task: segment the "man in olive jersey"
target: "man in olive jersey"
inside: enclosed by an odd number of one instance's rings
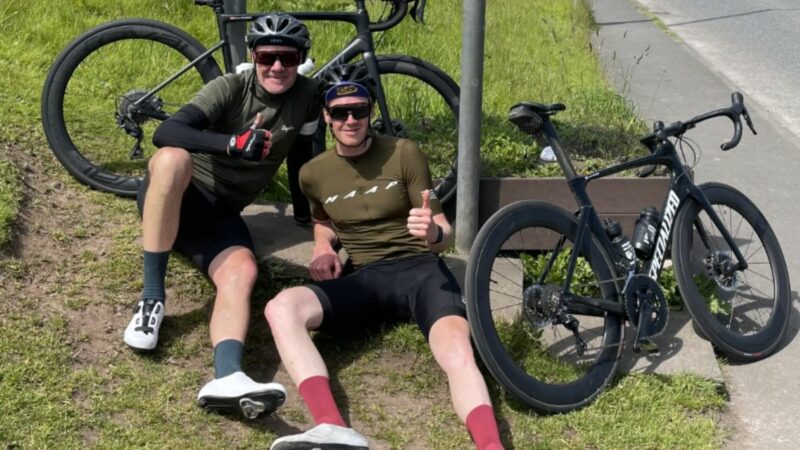
[[[222,76],[205,85],[191,101],[158,128],[152,140],[159,149],[149,162],[148,175],[139,192],[138,201],[143,223],[144,288],[132,318],[124,333],[124,342],[136,351],[150,351],[156,347],[165,305],[164,279],[170,250],[175,249],[189,257],[214,283],[216,296],[210,324],[210,337],[214,348],[215,378],[199,391],[198,404],[210,409],[242,411],[249,418],[273,411],[285,401],[285,388],[277,383],[256,383],[242,371],[241,360],[249,319],[250,296],[258,274],[253,244],[241,212],[267,185],[283,161],[287,158],[296,220],[309,219],[308,205],[297,187],[297,173],[301,165],[311,157],[311,149],[320,109],[316,81],[297,74],[298,66],[305,58],[311,44],[308,31],[304,24],[286,14],[269,14],[252,21],[246,38],[255,67],[241,73]]]
[[[283,362],[313,418],[315,427],[304,433],[279,438],[272,444],[271,450],[302,449],[366,449],[368,441],[345,423],[334,401],[325,364],[307,330],[350,330],[385,321],[413,319],[425,336],[436,360],[447,376],[455,412],[465,424],[478,450],[503,449],[485,382],[474,359],[462,296],[456,281],[438,254],[451,244],[452,230],[437,199],[431,195],[432,182],[426,158],[411,140],[372,135],[369,122],[374,98],[369,75],[362,66],[333,67],[324,77],[331,86],[325,90],[323,115],[336,141],[335,147],[305,164],[300,173],[301,186],[311,205],[315,243],[309,269],[315,283],[285,290],[267,303],[265,314]],[[334,247],[338,241],[345,248],[354,271],[345,270]]]

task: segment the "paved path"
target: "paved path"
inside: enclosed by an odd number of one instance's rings
[[[640,117],[650,122],[659,119],[667,122],[686,119],[703,112],[728,105],[731,91],[737,90],[743,93],[758,133],[756,137],[746,131],[739,147],[725,154],[719,150],[719,144],[729,139],[732,132],[730,124],[720,120],[691,135],[704,151],[696,173],[700,181],[721,181],[737,187],[754,201],[770,221],[782,245],[792,280],[800,280],[800,241],[796,237],[797,225],[800,221],[800,210],[797,206],[797,174],[800,169],[800,150],[797,136],[785,126],[786,122],[773,112],[773,100],[760,94],[758,87],[770,81],[760,78],[759,72],[742,71],[726,75],[726,56],[758,59],[759,55],[739,55],[705,40],[687,39],[688,45],[679,39],[692,27],[719,26],[722,17],[728,17],[727,25],[732,33],[742,30],[758,31],[745,23],[757,14],[727,13],[723,8],[726,2],[713,1],[717,8],[710,11],[696,10],[693,16],[680,15],[680,22],[671,23],[670,2],[644,0],[679,38],[672,37],[627,0],[593,0],[595,19],[600,27],[595,44],[611,80],[621,94],[631,101]],[[730,407],[737,428],[725,446],[736,449],[777,448],[795,449],[800,443],[800,381],[796,368],[800,359],[800,340],[794,338],[800,326],[796,304],[785,348],[775,355],[761,362],[743,365],[726,365],[723,370],[731,397]],[[767,39],[764,53],[769,52],[771,42]],[[776,0],[772,5],[754,9],[769,9],[780,2]],[[796,303],[798,297],[796,288],[791,293]],[[709,37],[695,29],[697,36]],[[707,54],[709,47],[718,49]]]

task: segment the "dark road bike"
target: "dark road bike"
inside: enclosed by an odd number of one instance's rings
[[[698,330],[726,357],[743,362],[763,359],[778,349],[788,328],[791,304],[789,276],[779,242],[763,214],[742,192],[718,182],[695,185],[686,164],[685,133],[707,119],[723,116],[734,122],[734,138],[720,147],[726,151],[738,145],[742,135],[741,117],[755,134],[740,93],[732,93],[732,106],[668,125],[656,121],[654,131],[640,140],[652,153],[584,176],[577,174],[567,153],[562,147],[551,117],[565,108],[562,104],[519,103],[512,108],[509,119],[529,135],[544,131],[578,205],[577,213],[537,200],[516,202],[499,210],[483,225],[472,247],[466,273],[465,290],[470,327],[478,351],[492,375],[509,392],[532,409],[547,413],[567,412],[590,404],[615,377],[625,344],[631,344],[634,350],[654,350],[651,338],[664,330],[670,310],[658,280],[671,248],[671,262],[681,297]],[[644,235],[635,231],[632,247],[619,234],[618,224],[602,223],[586,191],[589,182],[632,168],[642,168],[640,176],[651,175],[656,166],[667,167],[672,177],[658,218]],[[625,324],[629,324],[634,336],[626,341]],[[649,247],[637,239],[648,233]]]
[[[93,188],[125,196],[135,196],[145,171],[148,159],[156,150],[150,141],[155,128],[188,101],[206,83],[222,74],[213,54],[221,49],[224,72],[234,72],[228,30],[232,25],[252,21],[268,12],[234,14],[224,13],[224,0],[194,0],[195,5],[210,7],[214,11],[220,40],[207,49],[195,38],[175,26],[149,19],[125,19],[102,24],[79,36],[60,53],[51,67],[44,85],[41,102],[42,121],[49,145],[60,162],[79,181]],[[378,115],[373,127],[384,133],[414,139],[429,157],[433,178],[441,180],[436,187],[437,196],[444,202],[454,195],[456,183],[457,119],[460,87],[444,71],[412,55],[377,55],[373,33],[389,30],[402,22],[407,13],[421,23],[426,0],[354,0],[356,11],[289,12],[300,20],[350,23],[355,29],[355,34],[342,50],[327,62],[319,65],[316,77],[335,62],[353,62],[365,65],[377,81]],[[372,22],[366,4],[385,4],[384,15]]]

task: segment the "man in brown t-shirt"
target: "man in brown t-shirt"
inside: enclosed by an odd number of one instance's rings
[[[334,83],[325,92],[323,115],[336,141],[335,147],[304,165],[300,173],[300,185],[309,200],[314,226],[315,244],[309,269],[315,284],[285,290],[267,303],[265,314],[283,362],[313,418],[316,426],[305,433],[278,438],[272,445],[271,450],[303,448],[336,449],[367,449],[368,441],[344,422],[331,393],[326,365],[308,333],[308,329],[345,330],[396,319],[414,319],[425,336],[436,360],[447,375],[454,407],[460,419],[464,421],[478,449],[502,449],[499,434],[486,385],[474,359],[462,296],[456,281],[437,254],[450,245],[453,232],[437,199],[431,195],[432,184],[426,158],[411,140],[374,136],[369,124],[373,97],[368,73],[359,66],[337,66],[326,76]],[[355,272],[346,274],[334,246],[337,241],[345,248]]]

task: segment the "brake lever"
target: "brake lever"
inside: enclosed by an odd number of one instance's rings
[[[744,118],[747,125],[754,135],[758,135],[753,125],[752,121],[746,108],[745,106],[742,111],[742,115]]]

